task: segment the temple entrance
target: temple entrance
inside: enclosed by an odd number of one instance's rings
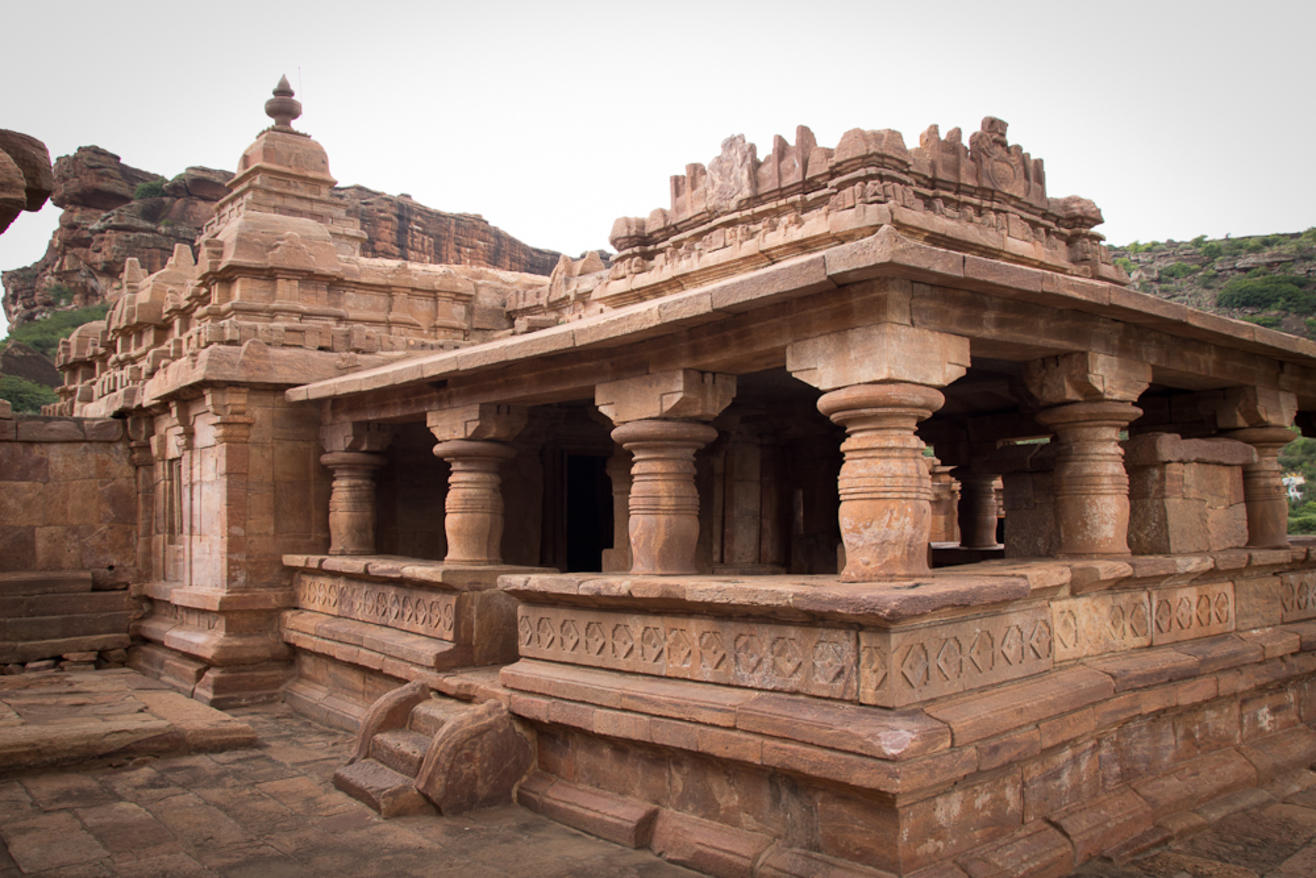
[[[612,547],[613,505],[610,481],[605,471],[606,457],[581,454],[566,454],[564,467],[566,539],[565,571],[602,571],[602,550]]]

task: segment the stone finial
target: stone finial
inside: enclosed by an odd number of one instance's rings
[[[275,121],[275,129],[292,131],[291,122],[302,114],[302,104],[293,98],[294,92],[284,74],[273,90],[274,97],[266,101],[264,108],[267,115]]]

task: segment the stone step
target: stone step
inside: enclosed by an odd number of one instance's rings
[[[385,817],[413,814],[433,813],[433,806],[416,790],[412,779],[391,769],[375,760],[367,758],[337,769],[332,780],[335,787],[367,805]]]
[[[0,619],[15,619],[32,617],[125,612],[130,608],[130,598],[127,591],[101,591],[85,593],[56,592],[37,594],[15,595],[0,595]]]
[[[31,595],[36,594],[90,592],[93,587],[90,571],[17,571],[15,572],[0,572],[0,596]]]
[[[127,648],[132,641],[126,632],[120,633],[38,640],[14,643],[0,641],[0,664],[31,661],[62,656],[67,653],[96,651]]]
[[[123,633],[127,635],[132,615],[124,609],[117,612],[91,613],[0,618],[0,641],[20,642]]]
[[[430,739],[448,722],[470,707],[468,703],[447,698],[437,697],[420,703],[412,709],[409,720],[409,728],[413,731],[421,734]]]
[[[418,774],[428,746],[432,738],[421,733],[405,729],[393,729],[377,733],[371,741],[370,757],[391,769],[414,779]]]

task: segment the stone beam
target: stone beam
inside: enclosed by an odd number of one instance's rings
[[[427,426],[438,441],[461,440],[479,440],[508,441],[515,437],[526,424],[528,413],[525,407],[490,403],[475,403],[468,405],[429,411],[427,415]]]
[[[845,329],[793,342],[786,346],[786,369],[797,378],[825,392],[860,383],[905,382],[935,387],[945,386],[963,376],[970,364],[970,346],[967,338],[928,330],[899,323],[884,322]]]
[[[1135,402],[1151,383],[1152,373],[1151,366],[1143,362],[1085,350],[1033,361],[1025,366],[1024,379],[1029,391],[1044,405],[1051,406],[1069,403],[1096,401]]]
[[[675,369],[597,384],[595,388],[595,406],[616,425],[647,419],[680,419],[711,420],[730,404],[736,392],[736,376],[690,369]]]

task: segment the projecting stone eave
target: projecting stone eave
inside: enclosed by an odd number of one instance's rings
[[[341,398],[420,384],[574,350],[612,348],[873,278],[894,277],[1104,318],[1279,361],[1280,385],[1297,393],[1302,410],[1316,409],[1316,342],[1183,306],[1109,282],[1082,278],[957,252],[912,240],[886,225],[876,235],[707,285],[640,302],[585,319],[450,351],[409,357],[404,361],[290,388],[285,395],[293,402]]]

